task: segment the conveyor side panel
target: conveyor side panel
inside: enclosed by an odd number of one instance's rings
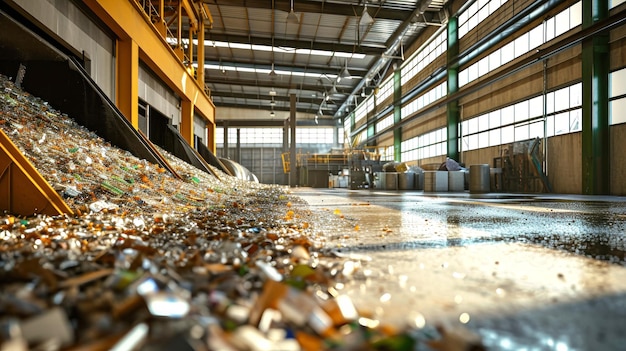
[[[168,124],[165,128],[162,129],[160,135],[158,136],[158,140],[152,139],[152,142],[182,160],[207,173],[216,176],[199,153],[190,146],[179,132],[174,126]]]
[[[230,171],[208,147],[202,143],[197,144],[198,152],[201,156],[206,162],[222,171],[228,175],[233,176]]]

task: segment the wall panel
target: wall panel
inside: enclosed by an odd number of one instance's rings
[[[578,132],[549,138],[548,143],[548,178],[553,188],[553,192],[558,193],[580,194],[582,187],[582,158],[581,154],[582,146],[582,133]]]
[[[613,195],[626,196],[626,153],[624,152],[626,149],[626,138],[623,137],[626,135],[626,124],[619,124],[611,127],[610,132],[610,155],[611,153],[610,162],[610,180],[611,184],[610,189],[610,193]]]
[[[73,2],[66,0],[14,0],[15,4],[20,7],[20,11],[25,13],[35,21],[37,25],[54,37],[60,43],[72,52],[78,57],[82,57],[83,53],[91,60],[88,72],[97,84],[111,100],[115,101],[114,86],[114,40],[76,6]]]

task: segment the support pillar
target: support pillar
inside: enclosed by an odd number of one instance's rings
[[[117,75],[116,102],[117,106],[124,116],[130,121],[134,128],[139,129],[138,105],[139,101],[138,97],[139,61],[138,46],[136,42],[130,39],[118,40],[117,47],[117,52],[116,69]]]
[[[237,128],[236,133],[236,163],[237,161],[240,165],[241,163],[241,129],[239,128]]]
[[[224,142],[223,144],[222,157],[228,159],[229,157],[229,146],[228,133],[229,135],[228,128],[228,121],[224,121],[223,128],[224,137],[223,138]]]
[[[205,62],[205,47],[204,43],[205,39],[205,31],[204,18],[201,10],[199,21],[199,27],[197,35],[198,42],[197,49],[197,63],[196,78],[200,86],[205,90],[205,68],[204,70]],[[193,43],[192,41],[190,45]]]
[[[289,120],[285,120],[284,122],[283,129],[283,154],[285,154],[290,155],[289,144]],[[284,175],[283,184],[288,185],[290,184],[290,173],[285,173]],[[291,160],[289,157],[289,162],[291,162]],[[282,161],[282,156],[281,159]]]
[[[182,136],[193,149],[194,147],[194,134],[193,130],[194,118],[194,106],[192,102],[183,100],[181,103],[182,106],[180,124],[180,132]]]
[[[393,101],[394,124],[398,124],[402,120],[401,111],[401,105],[400,101],[402,96],[401,85],[401,71],[397,69],[394,73],[394,103]],[[401,152],[402,132],[401,128],[394,128],[393,140],[394,142],[394,161],[399,162],[401,161]]]
[[[609,137],[609,106],[608,97],[609,59],[609,36],[607,32],[585,39],[582,44],[583,109],[582,114],[582,193],[588,195],[605,195],[610,193],[610,171],[609,152],[610,148]],[[608,2],[604,0],[583,0],[583,28],[587,28],[595,23],[608,17]]]
[[[296,158],[296,94],[290,94],[290,118],[289,116],[291,134],[290,147],[290,155],[289,153],[290,161],[290,180],[289,185],[293,187],[298,185],[297,163]]]
[[[447,91],[448,95],[458,92],[459,87],[458,80],[458,55],[459,51],[458,32],[458,18],[454,16],[449,19],[447,27],[447,41],[448,45],[447,52]],[[459,156],[459,127],[460,121],[459,106],[458,99],[447,103],[447,156],[455,160],[460,160]]]

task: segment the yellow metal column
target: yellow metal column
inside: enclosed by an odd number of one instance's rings
[[[215,155],[216,153],[217,148],[216,141],[216,127],[215,123],[211,122],[210,121],[207,125],[207,138],[208,138],[207,142],[207,146]]]
[[[182,106],[180,124],[180,132],[183,137],[193,149],[194,147],[194,133],[193,129],[194,119],[194,106],[192,102],[183,100],[181,103]]]
[[[130,38],[125,40],[118,40],[117,45],[117,50],[116,69],[117,75],[116,104],[125,117],[129,120],[134,127],[138,130],[138,70],[139,56],[137,43]]]
[[[198,31],[197,36],[198,41],[197,50],[197,75],[196,77],[199,85],[204,91],[205,81],[204,82],[205,75],[204,69],[205,59],[205,47],[204,43],[205,37],[205,31],[204,20],[201,14],[200,18]]]

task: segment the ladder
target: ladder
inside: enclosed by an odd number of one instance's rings
[[[284,173],[289,173],[290,171],[290,153],[282,153],[281,156],[282,160],[283,168]]]

